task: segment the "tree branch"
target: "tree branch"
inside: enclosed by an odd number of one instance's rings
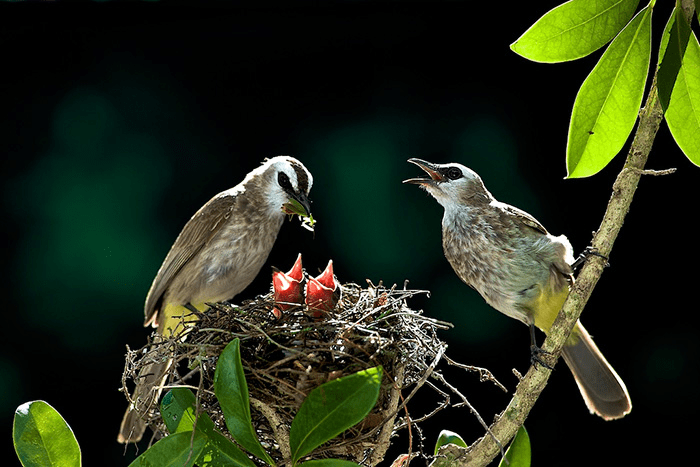
[[[655,72],[650,90],[644,106],[640,111],[638,127],[624,166],[613,185],[612,194],[600,226],[592,241],[592,247],[608,258],[628,212],[641,176],[646,173],[644,169],[663,116],[663,111],[658,97]],[[570,293],[541,348],[557,358],[603,272],[606,262],[604,258],[595,256],[585,262]],[[548,381],[551,371],[541,366],[532,366],[518,385],[508,406],[490,427],[490,431],[504,446],[511,440],[525,420]],[[431,467],[485,466],[492,461],[500,451],[492,436],[484,436],[466,449],[451,445],[441,448],[440,456],[431,463]],[[693,0],[681,0],[682,7],[687,14],[685,18],[692,18],[694,7]]]

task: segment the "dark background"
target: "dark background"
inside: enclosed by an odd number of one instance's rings
[[[266,157],[287,153],[300,158],[314,175],[313,212],[318,221],[315,238],[295,221],[286,223],[261,275],[238,299],[268,291],[270,264],[288,269],[300,251],[309,272],[322,269],[331,258],[340,281],[363,283],[366,278],[431,290],[433,296],[410,303],[433,317],[453,322],[456,328],[442,334],[454,360],[489,368],[511,391],[517,382],[510,369],[528,370],[528,329],[489,308],[478,295],[459,281],[442,255],[440,239],[441,206],[415,187],[400,182],[421,172],[405,160],[414,156],[437,162],[459,161],[478,171],[496,197],[531,212],[554,234],[566,233],[577,251],[584,249],[599,224],[623,156],[593,178],[566,181],[564,155],[569,116],[577,89],[601,53],[573,63],[548,66],[529,62],[509,51],[508,45],[557,2],[368,2],[272,3],[0,4],[0,41],[2,48],[0,146],[2,151],[3,295],[0,401],[2,457],[15,464],[11,443],[12,416],[18,404],[45,399],[67,419],[81,444],[85,465],[126,466],[135,452],[115,443],[117,430],[126,402],[119,389],[126,343],[134,349],[144,344],[148,330],[141,327],[144,295],[168,249],[185,222],[211,196],[234,185]],[[584,314],[584,322],[628,386],[635,408],[626,419],[607,423],[589,414],[567,369],[560,365],[527,421],[536,465],[646,464],[658,453],[670,465],[688,460],[676,427],[697,417],[698,372],[696,239],[698,169],[687,161],[662,125],[648,167],[679,169],[674,176],[643,178],[607,268]],[[487,421],[504,408],[509,396],[469,374],[445,370]],[[442,427],[459,432],[470,443],[484,432],[465,408],[447,410],[422,426],[428,452]],[[655,44],[671,9],[670,2],[658,2],[654,20]],[[434,398],[428,390],[411,405],[415,417],[429,410]],[[407,449],[406,432],[394,441],[393,456]]]

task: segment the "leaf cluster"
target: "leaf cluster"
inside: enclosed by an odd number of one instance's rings
[[[218,430],[210,417],[205,412],[198,412],[195,394],[189,389],[181,387],[171,389],[161,401],[161,414],[170,434],[158,441],[131,463],[131,467],[189,466],[256,467],[244,450],[273,467],[275,463],[257,438],[250,415],[250,404],[240,357],[240,341],[236,339],[226,347],[220,358],[222,365],[217,368],[217,396],[226,415],[226,425],[238,444],[231,441]],[[376,403],[383,374],[382,367],[375,367],[325,383],[312,391],[302,405],[292,425],[289,438],[292,465],[339,467],[357,466],[356,463],[338,459],[326,459],[319,461],[299,462],[316,448],[362,420]],[[42,400],[21,405],[16,412],[13,433],[15,448],[21,463],[26,467],[81,466],[81,455],[78,443],[69,426],[57,411]]]
[[[581,86],[575,99],[570,120],[566,152],[567,177],[574,178],[591,176],[603,169],[623,147],[633,129],[638,116],[647,82],[651,57],[652,19],[657,0],[652,0],[635,14],[640,0],[572,0],[553,9],[543,16],[510,46],[513,51],[530,60],[550,63],[574,60],[589,55],[609,43],[607,48]],[[665,28],[659,49],[657,79],[658,93],[669,129],[679,147],[692,163],[700,166],[700,46],[685,14],[678,0]]]
[[[258,439],[251,417],[248,391],[241,359],[239,339],[234,339],[221,354],[215,377],[215,393],[225,416],[226,426],[236,443],[230,440],[220,432],[206,412],[198,412],[195,394],[188,388],[175,388],[168,392],[161,403],[161,414],[170,434],[157,442],[133,462],[131,466],[153,466],[180,465],[252,467],[256,465],[248,456],[246,451],[268,465],[277,465]],[[292,453],[291,465],[298,465],[303,458],[316,448],[362,420],[370,411],[377,401],[383,373],[381,367],[375,367],[325,383],[313,390],[302,404],[290,430],[289,446],[284,449]],[[344,467],[358,464],[338,459],[326,459],[322,465]],[[302,463],[311,467],[318,463],[311,461]]]
[[[444,357],[448,364],[479,373],[482,380],[497,383],[487,370],[460,364],[444,356],[446,345],[437,338],[436,331],[450,326],[408,308],[406,299],[424,291],[369,285],[365,290],[354,284],[342,284],[343,298],[334,314],[321,321],[312,319],[301,310],[287,310],[281,320],[273,319],[274,300],[271,293],[237,306],[218,304],[200,315],[186,342],[176,337],[154,339],[147,348],[128,352],[123,381],[138,377],[143,366],[167,358],[174,358],[167,391],[159,406],[143,414],[154,432],[153,443],[132,465],[219,465],[246,466],[275,464],[321,466],[375,465],[382,460],[394,432],[417,424],[450,405],[449,396],[432,383],[427,384],[446,399],[425,416],[411,417],[406,405],[429,378],[434,378],[462,400],[457,404],[470,407],[468,402],[435,368]],[[61,449],[64,456],[73,453],[71,460],[30,460],[23,460],[24,465],[80,465],[80,450],[69,428],[56,411],[47,410],[53,429],[17,429],[15,448],[22,460],[30,453],[28,438],[48,454],[56,446],[66,444],[72,449]],[[45,426],[36,422],[27,423],[25,413],[33,419],[45,403],[37,402],[33,409],[19,408],[15,426]],[[187,383],[199,375],[198,387]],[[410,438],[407,459],[412,456]],[[405,412],[405,418],[397,418],[399,411]],[[401,393],[411,387],[410,394]]]

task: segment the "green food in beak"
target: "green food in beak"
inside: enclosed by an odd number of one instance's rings
[[[282,209],[285,213],[291,216],[298,215],[302,221],[302,226],[308,230],[314,231],[313,230],[316,222],[313,218],[312,214],[298,201],[295,199],[290,199],[288,202],[283,204]]]

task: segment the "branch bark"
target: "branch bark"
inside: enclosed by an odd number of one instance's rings
[[[624,166],[613,185],[612,194],[602,221],[592,241],[592,247],[608,258],[623,224],[644,169],[663,116],[663,111],[658,97],[655,72],[644,107],[640,110],[638,127]],[[557,360],[565,342],[583,310],[605,267],[606,259],[594,256],[585,262],[569,295],[542,346],[543,350],[551,353]],[[504,447],[515,435],[547,384],[552,371],[540,366],[532,366],[518,385],[508,406],[496,419],[489,429]],[[491,436],[483,436],[468,448],[449,445],[441,449],[438,457],[431,463],[431,467],[487,466],[499,453],[499,447]],[[681,5],[686,13],[686,18],[692,19],[694,8],[693,0],[682,0]]]

